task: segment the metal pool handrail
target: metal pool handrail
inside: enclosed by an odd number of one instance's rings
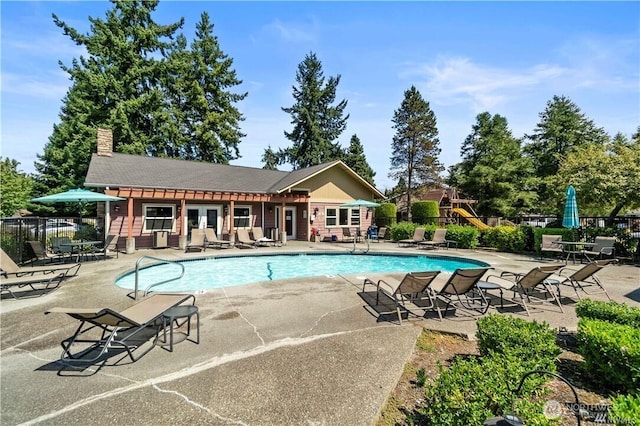
[[[137,300],[138,291],[139,285],[139,275],[140,265],[144,259],[148,259],[157,261],[157,264],[175,264],[180,266],[181,272],[179,276],[165,280],[155,283],[150,284],[144,291],[144,297],[148,294],[151,288],[172,281],[181,279],[185,273],[185,269],[184,265],[180,262],[159,258],[151,256],[142,256],[136,261],[135,274],[135,284],[133,294],[133,299]],[[131,294],[128,295],[131,297]]]

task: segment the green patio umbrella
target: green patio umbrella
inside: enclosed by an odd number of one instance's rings
[[[84,203],[97,202],[116,201],[125,200],[125,198],[118,197],[82,189],[72,189],[64,192],[57,193],[35,198],[30,200],[31,202],[50,203],[57,203],[61,202],[70,203],[78,203],[80,208],[80,223],[82,223],[82,206]]]
[[[565,204],[563,219],[562,223],[563,227],[569,228],[573,230],[579,228],[580,224],[578,212],[578,207],[576,197],[576,192],[573,186],[570,185],[567,189],[565,193],[567,198]]]
[[[340,207],[352,208],[356,207],[358,208],[362,207],[371,208],[378,207],[381,205],[371,201],[361,199],[357,199],[340,205]],[[367,244],[367,249],[363,252],[366,253],[369,251],[369,242],[368,238],[364,238]],[[354,240],[354,246],[352,252],[353,254],[356,250],[356,244],[357,236]]]
[[[124,199],[124,198],[112,196],[105,194],[82,189],[72,189],[67,191],[36,198],[29,200],[35,202],[53,203],[60,202],[78,203],[89,202],[119,201]]]

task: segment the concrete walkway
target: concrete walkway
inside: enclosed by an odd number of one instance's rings
[[[329,250],[347,252],[352,246],[343,244],[291,242],[285,247],[254,250],[209,250],[205,253],[185,253],[176,249],[144,250],[104,261],[83,263],[78,276],[64,282],[60,288],[42,297],[18,300],[4,298],[0,303],[1,348],[0,380],[1,384],[0,424],[94,425],[108,424],[304,425],[372,425],[396,384],[423,328],[474,336],[476,318],[459,311],[441,322],[431,316],[405,321],[400,327],[392,316],[381,318],[367,302],[372,294],[362,294],[362,274],[277,281],[207,291],[196,295],[201,317],[201,343],[180,342],[171,353],[158,346],[134,364],[125,359],[113,366],[121,356],[110,358],[106,366],[74,370],[62,367],[57,361],[61,355],[60,341],[74,333],[78,322],[63,314],[43,315],[50,307],[109,307],[120,310],[134,303],[113,283],[116,276],[133,268],[139,256],[148,255],[171,259],[216,255]],[[640,306],[640,267],[626,265],[607,267],[600,274],[614,300]],[[527,271],[541,262],[530,257],[471,250],[436,250],[427,254],[459,256],[482,260],[492,265],[498,273],[503,270]],[[576,312],[569,303],[562,315],[555,306],[534,307],[531,318],[546,321],[553,327],[577,328]],[[373,251],[426,253],[412,248],[399,249],[392,243],[373,244]],[[515,310],[514,315],[527,318],[522,310]],[[576,298],[568,289],[564,295]]]

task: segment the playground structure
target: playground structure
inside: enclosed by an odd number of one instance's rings
[[[441,217],[453,218],[456,214],[481,230],[491,227],[479,219],[472,205],[477,203],[477,200],[460,198],[457,189],[449,187],[449,188],[436,189],[428,191],[420,198],[425,201],[434,201],[438,202]]]

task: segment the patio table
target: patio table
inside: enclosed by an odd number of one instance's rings
[[[565,261],[565,263],[568,263],[569,258],[572,257],[574,265],[576,262],[576,253],[586,257],[588,261],[589,259],[584,253],[584,249],[590,247],[594,247],[595,243],[584,242],[578,241],[574,242],[568,241],[555,241],[554,243],[562,246],[563,253],[567,254]]]
[[[92,253],[94,248],[98,245],[103,243],[103,241],[79,241],[81,242],[76,242],[60,243],[60,248],[64,247],[69,249],[71,256],[76,255],[76,262],[78,262],[81,256],[85,256],[85,259],[88,254]]]

